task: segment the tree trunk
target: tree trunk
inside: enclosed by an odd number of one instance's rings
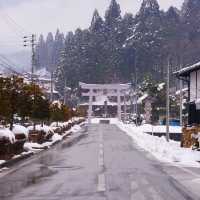
[[[14,115],[12,113],[10,120],[10,129],[12,132],[13,128],[14,120]]]

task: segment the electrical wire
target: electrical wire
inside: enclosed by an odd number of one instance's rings
[[[1,10],[0,12],[0,16],[7,25],[17,36],[22,38],[25,35],[30,35],[30,32],[28,31],[23,27],[16,22],[9,14],[5,12],[5,8],[4,10],[2,3],[0,6]]]

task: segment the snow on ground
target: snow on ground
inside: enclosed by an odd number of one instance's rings
[[[23,134],[27,137],[25,138],[28,138],[28,129],[25,127],[20,125],[16,125],[16,123],[13,127],[13,128],[12,132],[16,135],[19,134]]]
[[[167,142],[165,137],[158,137],[144,133],[147,132],[152,132],[152,128],[154,133],[165,133],[166,131],[166,126],[160,126],[144,125],[137,127],[135,125],[131,124],[125,124],[117,120],[112,118],[113,119],[109,119],[111,124],[115,124],[123,131],[132,138],[134,143],[135,143],[140,147],[149,152],[160,161],[171,163],[171,164],[181,166],[196,167],[200,167],[199,160],[200,162],[200,152],[187,148],[181,148],[180,146],[180,142],[173,141]],[[170,133],[181,133],[181,127],[170,127]],[[93,118],[92,123],[96,124],[100,122],[101,118]]]
[[[118,127],[129,135],[137,145],[141,147],[152,154],[158,159],[165,162],[175,163],[179,165],[194,167],[200,167],[199,160],[200,162],[200,152],[194,151],[190,149],[180,147],[180,142],[176,142],[171,140],[168,143],[165,138],[166,137],[158,137],[146,134],[144,131],[146,129],[142,129],[146,126],[137,127],[131,124],[124,124],[121,122],[115,123]]]
[[[74,125],[71,129],[70,131],[74,133],[79,132],[81,129],[80,125]]]
[[[15,141],[15,137],[14,133],[7,128],[0,128],[0,139],[6,138],[7,139],[13,144]]]
[[[0,160],[0,165],[6,162],[5,161],[5,160]]]
[[[62,136],[56,133],[52,136],[52,142],[55,142],[60,141],[64,138]]]
[[[30,151],[35,152],[40,151],[45,148],[44,147],[44,146],[37,143],[32,143],[26,142],[24,145],[24,150],[28,152]]]
[[[166,126],[161,125],[153,126],[149,124],[145,124],[141,126],[140,125],[140,130],[141,128],[143,132],[148,133],[152,133],[150,132],[157,133],[165,133],[166,131]],[[181,135],[182,131],[182,128],[179,126],[170,126],[169,130],[171,134],[172,133],[180,133]]]
[[[24,144],[24,150],[26,151],[30,151],[34,152],[41,151],[43,149],[49,148],[52,145],[57,142],[62,140],[63,138],[63,136],[58,135],[60,134],[55,133],[54,134],[51,139],[51,141],[45,142],[42,144],[28,142]]]
[[[79,125],[75,125],[69,130],[65,132],[62,136],[54,132],[53,129],[54,128],[58,126],[59,127],[67,126],[68,124],[74,122],[72,121],[77,121],[83,118],[75,118],[71,120],[70,120],[67,122],[62,122],[56,123],[58,122],[54,122],[49,126],[43,125],[45,126],[38,125],[36,126],[36,130],[42,130],[48,133],[49,131],[54,133],[51,139],[51,140],[42,144],[34,143],[28,143],[28,142],[24,144],[24,150],[26,151],[30,151],[34,152],[41,151],[43,149],[48,148],[54,144],[55,143],[62,140],[63,138],[64,137],[70,133],[73,132],[75,133],[80,131],[81,130],[81,126]],[[33,130],[33,126],[29,126],[31,127],[28,127],[28,130]]]

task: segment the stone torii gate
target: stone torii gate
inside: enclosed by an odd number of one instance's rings
[[[85,90],[89,90],[90,91],[86,93],[82,92],[82,96],[89,97],[89,103],[88,118],[88,122],[91,123],[92,111],[93,101],[93,97],[96,97],[100,95],[101,94],[106,95],[107,97],[111,96],[113,97],[117,97],[117,108],[118,118],[121,122],[121,97],[124,96],[124,91],[129,90],[130,88],[130,84],[88,84],[80,82],[79,85],[81,89]]]

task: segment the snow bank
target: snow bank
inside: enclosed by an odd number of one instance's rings
[[[55,128],[67,126],[72,122],[70,121],[66,122],[52,122],[50,126],[51,127]]]
[[[165,137],[158,137],[150,135],[144,133],[146,127],[142,126],[140,127],[136,127],[130,124],[124,124],[120,122],[119,122],[117,123],[116,123],[118,127],[129,135],[137,144],[139,146],[151,153],[158,159],[162,161],[167,162],[175,163],[181,165],[195,167],[200,167],[199,163],[197,163],[200,159],[200,152],[194,151],[190,149],[182,148],[180,146],[180,142],[171,141],[169,142],[166,141]]]
[[[0,160],[0,165],[6,162],[5,160]]]
[[[70,131],[74,133],[79,132],[81,129],[80,125],[74,125],[71,129]]]
[[[28,142],[24,144],[24,150],[26,151],[30,151],[35,152],[40,151],[45,148],[44,147],[44,146],[37,143],[28,143]]]
[[[12,132],[7,128],[0,128],[0,139],[6,138],[7,139],[13,144],[15,141],[15,136],[13,132]]]
[[[13,128],[12,132],[16,135],[19,134],[23,134],[27,137],[25,138],[28,138],[28,129],[26,127],[19,125],[14,125]]]
[[[153,126],[149,124],[145,124],[141,126],[140,125],[140,129],[144,132],[149,133],[153,132],[156,133],[165,133],[166,131],[166,126],[163,125]],[[182,127],[178,126],[170,126],[169,129],[170,133],[180,133],[181,135],[182,131]]]
[[[56,133],[52,136],[52,142],[55,142],[60,141],[64,138],[62,136]]]

